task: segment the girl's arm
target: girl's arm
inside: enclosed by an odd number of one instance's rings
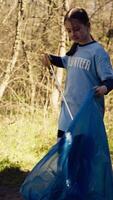
[[[49,57],[51,63],[56,66],[58,67],[65,68],[64,64],[63,63],[62,58],[60,56],[56,56],[51,54],[47,57]]]
[[[112,89],[113,91],[113,79],[108,79],[104,81],[103,82],[103,86],[104,84],[107,88],[107,93],[109,93]]]
[[[68,57],[67,59],[68,56],[64,56],[64,57],[57,56],[50,54],[45,53],[42,61],[43,64],[49,67],[51,64],[52,64],[58,67],[62,68],[66,68],[67,64]]]
[[[97,73],[101,81],[101,86],[96,87],[96,91],[97,95],[104,95],[109,93],[113,88],[113,71],[112,66],[109,55],[108,54],[104,49],[99,49],[101,50],[97,52],[96,50],[96,57],[95,57],[96,59],[95,60]]]
[[[104,81],[103,81],[101,86],[98,86],[94,89],[96,89],[96,94],[99,96],[107,95],[113,88],[113,79],[108,79]]]

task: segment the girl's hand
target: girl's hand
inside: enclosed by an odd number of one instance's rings
[[[43,57],[42,63],[46,66],[48,66],[49,67],[51,63],[49,57],[49,56],[46,52]]]
[[[97,96],[102,96],[106,94],[107,92],[107,87],[104,85],[100,86],[96,86],[95,88],[95,92]]]

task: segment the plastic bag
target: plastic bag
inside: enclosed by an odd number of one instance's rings
[[[90,91],[85,100],[79,111],[76,115],[64,137],[60,141],[60,142],[53,146],[47,154],[35,167],[27,177],[21,187],[20,191],[25,200],[113,200],[113,184],[112,169],[109,151],[108,145],[103,119],[97,104],[96,103],[96,98],[94,94],[94,91]]]

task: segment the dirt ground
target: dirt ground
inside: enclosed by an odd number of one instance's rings
[[[0,185],[0,200],[22,200],[24,199],[20,196],[19,192],[19,188],[15,187],[16,188],[11,188],[7,186],[3,186],[1,187]]]
[[[20,187],[28,173],[29,172],[25,172],[21,171],[18,167],[12,167],[8,168],[5,168],[4,171],[0,172],[0,200],[23,200],[23,199],[20,194],[19,189],[20,191]]]

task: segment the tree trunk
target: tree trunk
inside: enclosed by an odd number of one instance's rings
[[[36,87],[34,75],[33,69],[33,65],[32,50],[32,36],[34,23],[35,21],[34,22],[35,18],[33,17],[32,17],[29,22],[29,31],[28,33],[30,38],[29,39],[29,50],[25,51],[27,50],[24,50],[25,52],[26,57],[29,71],[29,77],[31,88],[31,93],[30,97],[31,103],[30,101],[31,106],[31,110],[32,114],[34,112],[35,104],[35,99]],[[31,8],[33,12],[32,11],[32,16],[35,16],[36,12],[36,7],[34,3],[30,1],[31,2],[30,6],[30,10]],[[23,5],[25,10],[23,10],[27,13],[26,7],[27,3],[27,0],[26,2],[25,0]],[[26,14],[26,18],[28,17]]]
[[[64,25],[64,19],[65,13],[68,9],[69,11],[70,3],[71,5],[71,0],[64,0],[63,3],[63,7],[61,13],[61,31],[60,29],[61,34],[60,47],[59,52],[59,56],[64,56],[66,51],[66,33]],[[52,104],[54,109],[57,110],[58,108],[58,102],[60,94],[59,90],[55,87],[54,88],[52,94]],[[57,68],[56,76],[60,86],[62,87],[63,75],[63,69],[61,68]]]
[[[61,19],[61,39],[59,52],[59,56],[63,56],[65,53],[65,48],[66,34],[63,22],[64,16],[62,16]],[[55,87],[54,88],[52,94],[52,104],[54,109],[58,109],[58,101],[60,94],[59,90]],[[61,68],[57,68],[56,76],[59,83],[60,87],[62,87],[63,73],[63,69]]]
[[[5,75],[3,80],[0,86],[0,100],[1,100],[8,85],[10,80],[10,78],[13,72],[15,65],[16,64],[20,49],[22,48],[22,41],[21,41],[23,26],[23,18],[22,5],[22,1],[16,1],[18,9],[18,14],[16,28],[16,32],[15,41],[14,45],[13,50],[12,60],[9,63],[7,67]]]

